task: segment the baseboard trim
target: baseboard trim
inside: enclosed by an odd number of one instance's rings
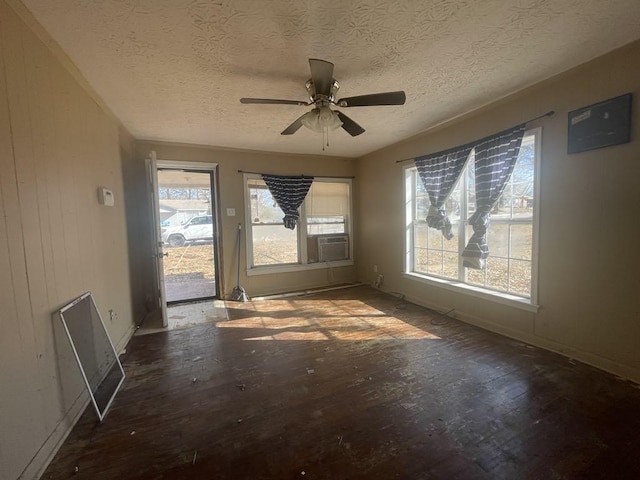
[[[26,467],[18,478],[18,480],[36,480],[41,477],[59,449],[62,445],[85,410],[90,403],[90,397],[86,390],[83,390],[73,403],[71,407],[66,414],[57,424],[52,432]]]
[[[90,396],[84,388],[64,416],[56,425],[51,433],[25,468],[17,480],[36,480],[40,479],[64,442],[67,438],[85,410],[90,404]],[[118,342],[113,346],[120,356],[123,352],[136,331],[136,325],[132,323]]]
[[[528,333],[508,328],[485,319],[468,313],[456,310],[449,315],[453,318],[489,331],[547,350],[607,372],[625,381],[630,381],[640,385],[640,374],[639,370],[603,357],[562,344]],[[403,296],[402,298],[412,303],[440,312],[449,311],[450,307],[429,302],[421,298],[410,296]]]
[[[315,294],[335,290],[351,288],[364,285],[361,283],[358,282],[354,283],[349,283],[333,286],[312,288],[291,292],[268,295],[254,297],[250,300],[258,301],[278,299],[286,298],[290,297],[303,296]]]
[[[116,343],[114,347],[118,355],[122,355],[124,352],[129,342],[134,335],[137,329],[137,325],[134,323],[132,323],[122,337],[119,342]]]

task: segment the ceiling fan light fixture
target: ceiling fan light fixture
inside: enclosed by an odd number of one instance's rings
[[[332,111],[328,106],[322,106],[324,107],[315,108],[301,117],[301,121],[303,125],[313,131],[322,133],[325,129],[334,130],[342,126],[343,123],[338,116],[336,112]]]
[[[336,95],[341,85],[333,77],[334,65],[330,62],[319,59],[309,58],[311,77],[306,83],[306,88],[309,95],[309,102],[303,102],[295,100],[241,97],[240,102],[244,104],[260,104],[314,106],[313,110],[302,115],[281,132],[281,135],[291,135],[295,133],[303,126],[315,132],[322,133],[328,144],[328,131],[342,127],[350,136],[355,137],[365,132],[363,128],[341,111],[332,111],[330,106],[343,107],[358,107],[392,105],[403,105],[407,99],[404,91],[395,91],[353,96],[336,100]]]

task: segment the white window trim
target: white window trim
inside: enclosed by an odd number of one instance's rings
[[[495,302],[535,313],[539,310],[539,305],[530,302],[528,298],[516,296],[508,293],[495,291],[478,286],[433,276],[429,276],[413,272],[403,272],[404,277],[418,282],[442,288],[446,290],[467,294],[474,297]]]
[[[245,208],[245,224],[246,272],[248,276],[305,271],[350,266],[354,265],[353,256],[353,182],[351,178],[314,177],[313,182],[321,182],[334,183],[341,182],[349,184],[349,214],[346,225],[349,238],[349,260],[343,260],[328,262],[302,263],[307,261],[307,245],[306,240],[307,232],[306,216],[303,211],[296,226],[296,232],[298,240],[298,257],[301,263],[253,266],[253,247],[250,194],[247,187],[248,179],[262,179],[261,174],[245,173],[243,177],[243,184]]]
[[[532,224],[533,228],[531,268],[531,294],[528,298],[489,289],[455,280],[447,279],[431,275],[419,273],[412,271],[414,260],[413,235],[414,229],[412,228],[413,218],[412,205],[415,188],[407,174],[408,170],[415,168],[415,165],[408,164],[402,169],[403,179],[403,186],[405,202],[405,262],[403,276],[407,279],[480,298],[532,312],[537,312],[539,308],[538,299],[539,218],[540,192],[540,174],[542,138],[542,126],[525,131],[524,136],[534,135],[535,152],[534,163],[534,185],[535,199],[533,209]]]

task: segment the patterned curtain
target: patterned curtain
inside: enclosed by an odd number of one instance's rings
[[[296,176],[283,176],[262,174],[262,177],[279,207],[285,214],[283,220],[285,228],[294,230],[299,217],[298,210],[305,198],[313,181],[314,177]]]
[[[486,234],[490,221],[490,213],[509,180],[514,168],[519,152],[526,125],[523,124],[484,139],[475,145],[475,174],[476,208],[474,213],[469,219],[469,223],[473,228],[474,232],[462,254],[464,267],[484,270],[489,252],[486,238]]]
[[[464,167],[473,145],[469,144],[450,150],[416,158],[415,163],[421,180],[429,196],[430,205],[426,220],[429,227],[440,230],[445,238],[449,241],[453,236],[451,224],[445,211],[444,206],[446,201],[457,182]]]

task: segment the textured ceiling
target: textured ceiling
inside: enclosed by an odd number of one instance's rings
[[[99,95],[136,138],[269,151],[307,153],[357,157],[403,139],[640,38],[640,0],[268,0],[22,0],[25,5],[63,49]],[[335,63],[334,77],[342,84],[337,98],[400,89],[408,93],[405,106],[356,107],[343,110],[367,130],[364,134],[351,138],[342,128],[330,134],[330,147],[322,153],[322,136],[303,127],[293,136],[280,136],[280,132],[310,107],[274,105],[240,105],[239,97],[254,97],[308,100],[304,85],[309,76],[308,57],[324,59]]]

